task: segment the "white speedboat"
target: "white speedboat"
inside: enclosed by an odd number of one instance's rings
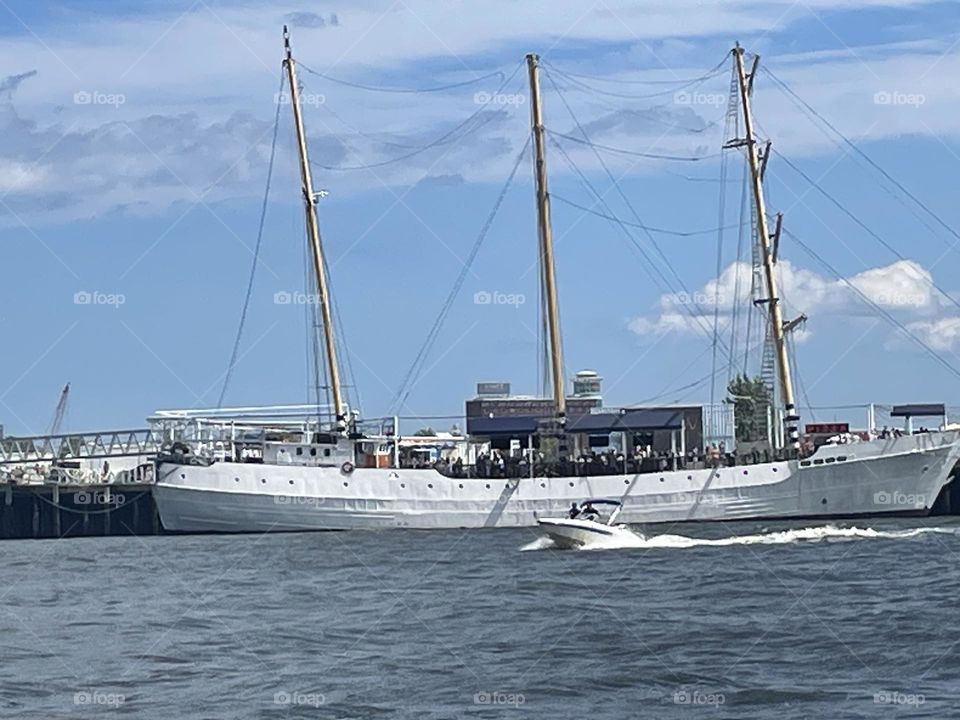
[[[574,549],[600,541],[605,542],[621,537],[629,539],[635,537],[626,524],[616,523],[623,505],[619,501],[600,499],[584,501],[581,508],[574,507],[578,514],[574,517],[572,512],[567,518],[546,518],[538,520],[538,526],[544,530],[547,536],[559,549]],[[605,510],[610,509],[608,515],[604,521]]]

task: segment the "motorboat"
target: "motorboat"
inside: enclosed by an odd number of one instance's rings
[[[568,518],[548,518],[538,519],[538,526],[544,530],[547,537],[560,549],[576,549],[592,543],[614,541],[619,538],[632,539],[636,537],[626,524],[616,522],[622,509],[621,501],[603,499],[587,499],[579,507],[574,503]]]

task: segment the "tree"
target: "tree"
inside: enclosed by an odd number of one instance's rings
[[[420,429],[415,432],[413,436],[420,437],[432,437],[436,435],[434,430],[428,426]]]
[[[767,439],[767,415],[768,409],[772,404],[772,397],[764,381],[760,377],[750,378],[745,374],[736,376],[730,380],[727,390],[729,396],[727,402],[733,403],[735,408],[735,430],[738,443],[759,441]]]

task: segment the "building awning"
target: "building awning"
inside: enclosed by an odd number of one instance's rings
[[[572,432],[597,434],[608,432],[651,432],[659,430],[680,430],[683,425],[683,413],[677,410],[665,408],[663,409],[626,410],[620,412],[600,413],[579,416],[570,418],[567,424],[568,430]]]
[[[652,432],[662,430],[681,430],[683,423],[683,412],[675,409],[646,409],[615,412],[583,414],[569,417],[566,424],[567,430],[572,433],[597,435],[606,433],[623,432]],[[472,436],[493,437],[523,437],[535,434],[542,418],[531,416],[493,416],[467,418],[467,433]]]
[[[945,405],[941,403],[929,403],[925,404],[913,404],[897,405],[893,406],[890,415],[894,417],[941,417],[946,414]]]

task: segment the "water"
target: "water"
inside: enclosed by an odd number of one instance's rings
[[[933,518],[844,524],[721,524],[660,529],[621,546],[569,552],[547,549],[531,530],[365,532],[222,537],[202,536],[3,542],[0,596],[0,717],[21,718],[501,718],[787,718],[955,717],[960,713],[957,614],[960,520]]]

